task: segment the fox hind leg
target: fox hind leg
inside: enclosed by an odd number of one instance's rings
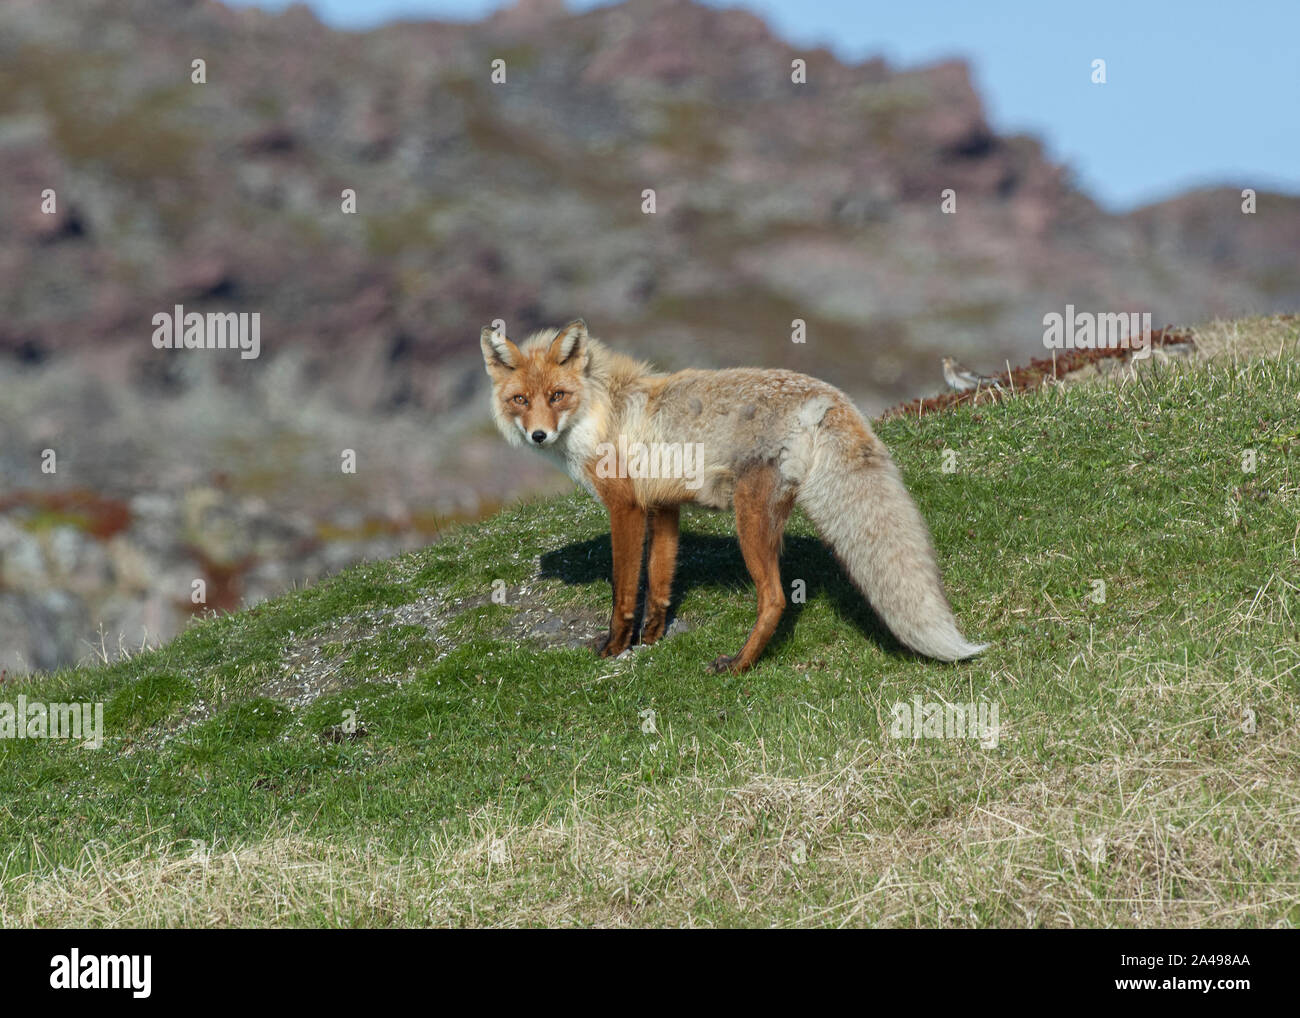
[[[779,562],[782,535],[793,505],[793,494],[780,491],[776,469],[768,467],[742,476],[736,483],[734,499],[738,540],[746,566],[756,585],[758,614],[754,625],[741,649],[736,655],[718,657],[707,669],[713,673],[739,673],[752,666],[769,641],[787,605],[780,577]]]

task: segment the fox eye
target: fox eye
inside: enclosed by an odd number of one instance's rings
[[[518,394],[512,397],[512,402],[522,406],[526,406],[528,401],[522,394]]]
[[[567,395],[563,390],[558,390],[551,394],[550,402],[553,404],[557,403],[563,399]]]

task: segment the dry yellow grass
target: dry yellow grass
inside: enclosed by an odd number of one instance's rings
[[[1296,356],[1300,346],[1300,319],[1293,315],[1277,315],[1229,320],[1217,319],[1193,329],[1197,349],[1195,357],[1200,360],[1216,360],[1222,358],[1243,360],[1256,357]]]
[[[1225,765],[1198,759],[1170,732],[1163,746],[1101,764],[1043,773],[1025,756],[933,759],[941,784],[967,784],[978,771],[990,798],[939,817],[927,810],[913,822],[891,823],[887,818],[906,808],[896,777],[926,753],[908,743],[863,743],[857,754],[810,778],[788,779],[766,771],[757,753],[736,747],[749,766],[736,768],[734,784],[711,786],[696,775],[644,792],[636,807],[612,811],[594,800],[570,800],[530,824],[517,824],[497,808],[478,812],[469,837],[431,841],[419,855],[395,858],[372,846],[323,843],[292,834],[229,851],[103,852],[89,848],[78,865],[18,878],[7,889],[0,912],[2,925],[67,927],[356,925],[603,926],[753,924],[759,925],[1110,926],[1293,925],[1300,887],[1294,880],[1251,880],[1251,872],[1295,871],[1300,845],[1300,740],[1292,718],[1289,727],[1268,737],[1243,735],[1243,749]]]

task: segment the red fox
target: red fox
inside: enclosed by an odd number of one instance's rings
[[[650,537],[647,596],[641,643],[652,644],[664,634],[677,555],[680,504],[692,502],[719,509],[734,508],[741,554],[757,588],[757,620],[738,654],[713,660],[708,671],[738,673],[752,667],[771,637],[787,605],[779,573],[780,539],[795,504],[805,509],[859,590],[901,642],[917,652],[944,661],[964,659],[985,650],[962,637],[944,592],[929,533],[889,454],[845,394],[823,381],[790,371],[746,368],[659,373],[646,363],[615,353],[590,335],[583,320],[533,334],[520,347],[488,326],[481,330],[481,349],[493,387],[491,412],[506,440],[547,453],[606,505],[610,518],[613,567],[613,607],[609,631],[597,649],[601,657],[617,655],[631,646],[647,525]]]

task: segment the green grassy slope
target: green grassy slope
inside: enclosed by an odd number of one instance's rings
[[[125,662],[9,682],[0,700],[104,701],[107,739],[99,751],[55,741],[0,740],[0,921],[4,924],[521,924],[1293,925],[1300,920],[1300,772],[1297,693],[1300,682],[1300,367],[1289,358],[1159,369],[1121,387],[1077,387],[880,427],[933,531],[951,598],[966,635],[994,644],[982,659],[946,666],[907,654],[881,627],[799,515],[791,522],[782,578],[807,584],[755,671],[737,678],[705,675],[706,662],[737,649],[754,617],[753,593],[726,515],[686,512],[675,610],[685,631],[612,662],[565,643],[600,630],[609,607],[609,540],[603,509],[582,495],[520,506],[400,559],[366,565],[245,612],[202,620],[170,644]],[[894,739],[889,728],[894,703],[995,703],[1001,728],[996,748],[965,738]],[[1244,451],[1255,450],[1256,472],[1243,472]]]

